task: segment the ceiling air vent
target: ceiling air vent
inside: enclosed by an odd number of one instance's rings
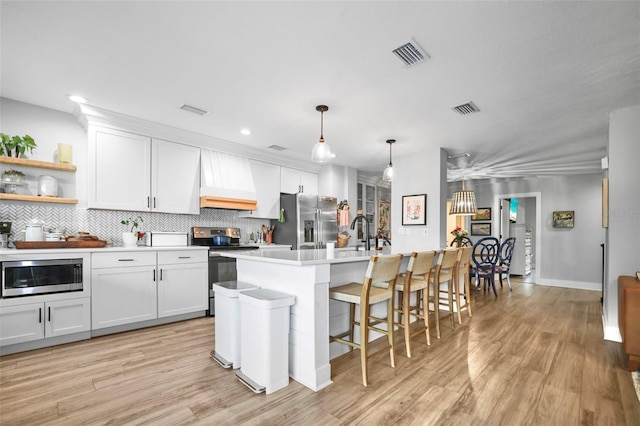
[[[409,41],[395,49],[392,52],[401,60],[405,67],[410,67],[424,61],[425,59],[429,59],[429,55],[411,38]]]
[[[461,115],[466,115],[478,112],[480,111],[478,107],[472,102],[469,102],[464,104],[453,107],[452,109],[457,112]]]
[[[273,144],[275,145],[271,145],[267,148],[272,149],[278,151],[283,151],[288,149],[278,145]]]
[[[201,108],[186,104],[182,104],[179,108],[180,109],[203,116],[208,114],[210,112],[206,110]]]

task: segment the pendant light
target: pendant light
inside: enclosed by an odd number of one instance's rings
[[[332,157],[331,152],[329,145],[325,141],[323,135],[323,116],[324,112],[328,111],[328,106],[324,105],[318,105],[315,109],[321,113],[321,133],[319,141],[315,144],[313,148],[311,157],[312,161],[320,163],[325,163],[330,161]]]
[[[392,181],[393,177],[392,153],[392,144],[396,142],[395,139],[390,139],[385,142],[390,145],[389,146],[389,164],[383,173],[383,181],[390,182]]]
[[[449,213],[451,215],[473,215],[477,214],[476,201],[474,192],[471,190],[464,190],[464,179],[463,177],[462,184],[462,190],[453,193],[453,197]]]

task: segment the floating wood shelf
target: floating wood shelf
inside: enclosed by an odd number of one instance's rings
[[[20,166],[33,167],[52,170],[75,172],[77,168],[75,165],[63,163],[58,163],[35,160],[28,159],[24,158],[19,158],[3,156],[0,156],[0,163],[9,164]]]
[[[55,203],[70,204],[77,204],[79,200],[75,199],[65,198],[52,197],[48,197],[29,195],[16,194],[0,193],[0,200],[24,201],[37,202]]]

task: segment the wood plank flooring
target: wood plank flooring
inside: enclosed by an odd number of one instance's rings
[[[203,318],[38,350],[0,357],[0,425],[136,425],[140,424],[169,425],[195,424],[210,425],[262,424],[303,425],[555,425],[640,425],[640,404],[636,398],[630,374],[626,371],[622,344],[602,340],[600,293],[533,285],[513,278],[514,291],[499,289],[499,298],[482,292],[474,299],[473,318],[463,315],[463,323],[452,330],[448,321],[442,321],[442,339],[433,338],[429,348],[421,335],[412,340],[413,358],[406,358],[401,332],[396,333],[396,369],[391,368],[385,355],[370,360],[370,387],[362,387],[358,350],[332,361],[334,384],[316,394],[294,381],[285,389],[270,395],[252,393],[236,379],[233,371],[224,369],[208,357],[214,343],[214,318]]]

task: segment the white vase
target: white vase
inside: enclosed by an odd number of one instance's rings
[[[133,247],[137,246],[137,237],[136,233],[132,232],[126,232],[122,234],[123,242],[124,246],[127,247]]]

